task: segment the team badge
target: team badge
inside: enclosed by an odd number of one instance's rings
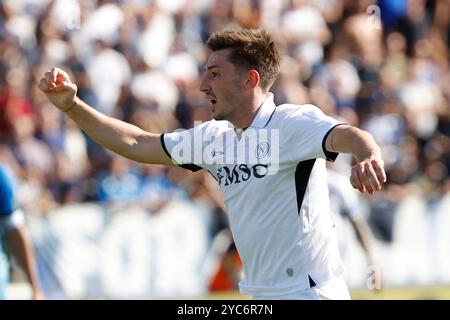
[[[259,144],[258,143],[255,154],[257,159],[260,159],[266,156],[269,152],[270,147],[268,142],[263,142]]]

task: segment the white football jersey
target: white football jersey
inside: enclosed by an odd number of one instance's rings
[[[164,149],[176,164],[194,171],[204,168],[210,172],[220,184],[229,216],[230,227],[243,264],[244,278],[239,284],[241,293],[262,297],[288,294],[321,284],[342,274],[343,269],[338,250],[334,225],[334,218],[330,210],[325,159],[334,161],[338,154],[325,151],[325,137],[339,122],[325,114],[314,105],[286,105],[275,106],[271,93],[260,108],[251,125],[238,136],[232,124],[227,121],[209,121],[188,130],[160,135]]]

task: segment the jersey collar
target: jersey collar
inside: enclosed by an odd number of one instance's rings
[[[274,112],[276,107],[274,103],[274,97],[273,95],[270,91],[268,96],[264,101],[258,111],[250,126],[250,127],[257,128],[262,128],[266,127],[270,120]]]

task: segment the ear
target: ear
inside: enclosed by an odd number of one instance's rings
[[[253,88],[259,85],[260,80],[260,76],[258,72],[254,69],[250,69],[247,73],[247,75],[246,79],[244,83],[244,86],[249,88]]]

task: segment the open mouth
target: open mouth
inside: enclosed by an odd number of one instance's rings
[[[206,95],[207,100],[212,104],[210,105],[215,105],[217,102],[217,98],[211,93],[207,94]]]
[[[206,96],[208,100],[209,100],[212,105],[216,104],[217,102],[217,101],[216,97],[211,94],[207,94]]]

